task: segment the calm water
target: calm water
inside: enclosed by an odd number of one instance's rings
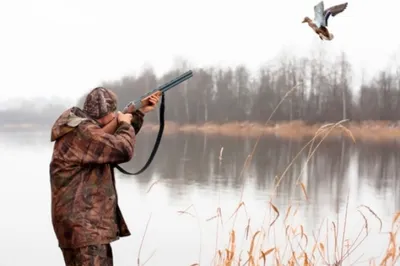
[[[142,262],[151,257],[145,265],[190,265],[198,262],[202,265],[210,265],[217,246],[222,249],[226,248],[234,219],[229,219],[241,200],[241,190],[244,181],[243,201],[246,207],[239,210],[235,225],[238,250],[246,247],[245,229],[250,220],[250,234],[254,233],[263,224],[265,216],[267,225],[275,216],[268,208],[275,176],[280,175],[304,145],[304,143],[269,137],[261,140],[252,160],[242,178],[240,174],[245,161],[255,143],[255,139],[208,137],[191,135],[165,136],[154,161],[147,171],[139,176],[129,177],[118,174],[117,186],[121,207],[133,235],[113,243],[116,266],[136,266],[140,244],[150,217],[140,256]],[[367,211],[361,209],[369,221],[370,236],[357,251],[350,256],[350,261],[356,260],[362,253],[367,254],[359,261],[359,265],[366,265],[366,259],[372,256],[379,256],[386,245],[393,215],[399,208],[399,168],[395,166],[400,157],[399,143],[378,144],[360,143],[354,144],[339,140],[332,140],[321,145],[305,169],[306,152],[299,156],[283,178],[277,195],[271,200],[281,213],[275,227],[275,233],[265,240],[264,251],[278,244],[282,252],[285,248],[284,222],[287,206],[292,205],[291,215],[297,207],[297,213],[289,216],[285,224],[302,225],[309,238],[308,250],[312,248],[313,234],[318,235],[318,229],[322,226],[320,242],[325,243],[326,231],[332,237],[331,222],[337,220],[338,214],[342,231],[347,195],[349,198],[347,236],[354,239],[363,224],[363,219],[357,211],[359,205],[364,204],[373,209],[383,222],[383,233],[379,233],[379,222]],[[50,216],[50,193],[48,169],[52,148],[48,132],[38,133],[0,133],[0,157],[3,172],[0,197],[3,213],[0,223],[1,255],[1,265],[64,265],[52,228]],[[142,133],[138,138],[135,157],[132,162],[122,165],[128,170],[138,170],[147,160],[155,140],[155,134]],[[309,199],[307,203],[300,187],[295,185],[298,178],[305,184]],[[217,207],[221,208],[222,224],[216,219],[206,221],[217,214]],[[219,157],[221,146],[224,148],[221,161]],[[178,213],[188,208],[189,214]],[[293,241],[293,245],[298,245],[299,237]],[[286,256],[291,252],[287,249]]]

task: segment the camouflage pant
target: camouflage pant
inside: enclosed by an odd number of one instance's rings
[[[105,244],[101,245],[93,245],[85,247],[75,249],[69,248],[61,248],[64,257],[65,265],[68,266],[113,266],[113,257],[112,250],[110,244]]]

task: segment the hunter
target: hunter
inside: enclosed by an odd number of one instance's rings
[[[87,96],[82,109],[78,107],[73,107],[63,112],[53,125],[51,132],[51,141],[55,142],[50,167],[51,199],[51,208],[53,228],[63,255],[66,266],[113,266],[113,257],[110,243],[131,234],[124,219],[118,204],[114,173],[112,165],[124,163],[130,161],[133,156],[136,136],[141,128],[145,114],[153,110],[159,100],[159,96],[153,95],[146,98],[142,107],[136,111],[134,105],[122,113],[117,110],[117,97],[115,93],[108,89],[101,87],[93,89]]]

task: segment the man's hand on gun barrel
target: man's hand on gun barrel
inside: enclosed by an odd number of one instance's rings
[[[159,93],[155,93],[144,99],[143,100],[143,104],[141,108],[139,110],[143,113],[147,113],[154,110],[159,100],[161,95]]]
[[[144,113],[144,114],[154,110],[154,109],[158,102],[160,98],[161,94],[157,92],[147,97],[142,100],[142,107],[138,110]],[[132,113],[136,110],[134,105],[130,105],[130,106],[122,112],[126,113]]]

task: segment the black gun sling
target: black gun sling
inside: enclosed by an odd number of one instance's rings
[[[166,94],[162,93],[160,106],[159,113],[160,125],[157,137],[155,143],[155,144],[149,158],[145,165],[138,171],[134,173],[129,172],[125,170],[120,166],[118,165],[114,165],[115,169],[116,168],[122,173],[126,175],[138,175],[145,171],[151,163],[157,151],[162,138],[165,122],[165,95]]]

